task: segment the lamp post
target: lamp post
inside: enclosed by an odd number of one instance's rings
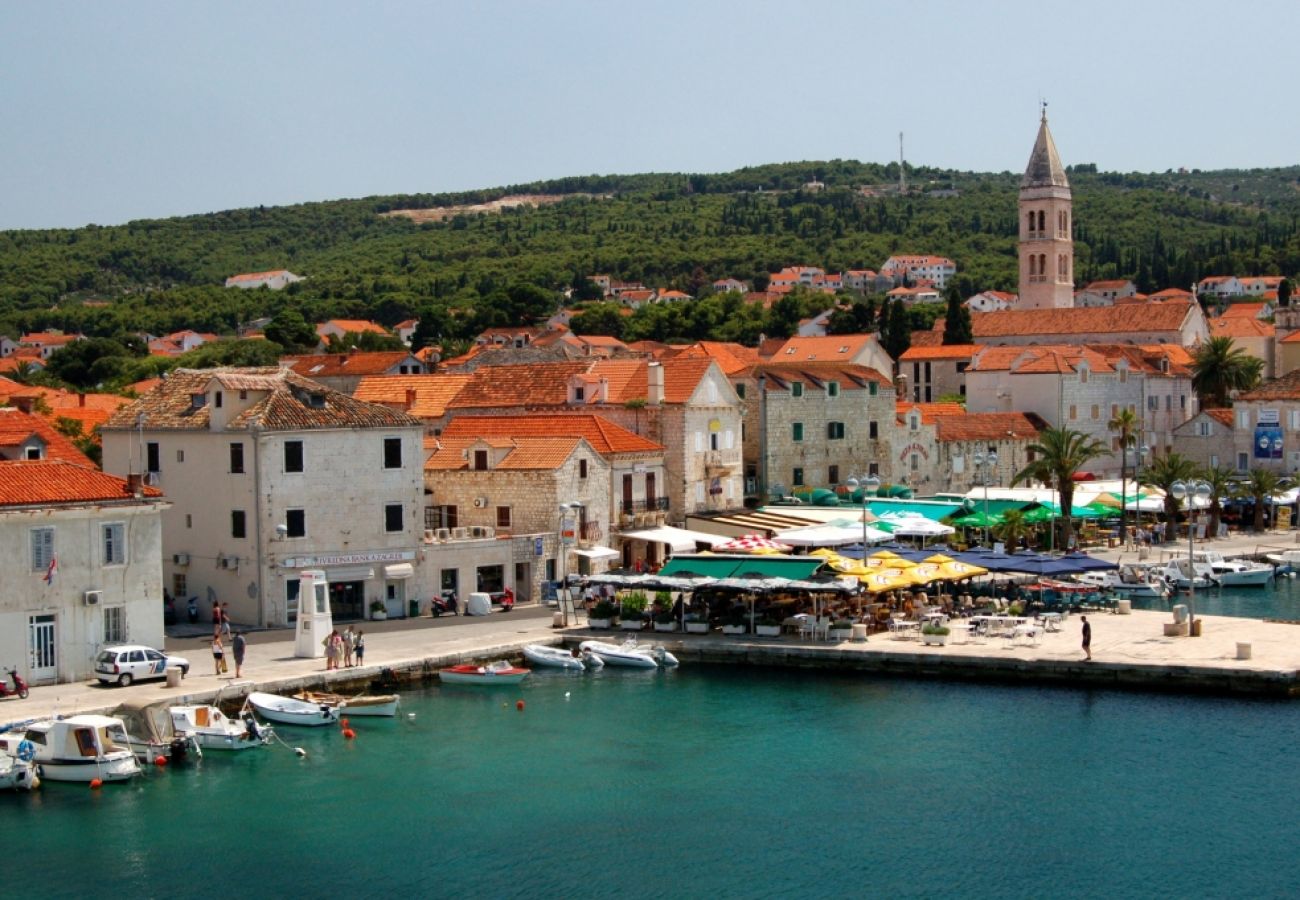
[[[862,493],[862,550],[864,565],[866,560],[867,534],[868,493],[875,493],[880,488],[881,480],[873,474],[860,477],[849,477],[846,482],[847,486],[856,491],[861,487]]]
[[[1134,496],[1134,532],[1140,523],[1140,504],[1139,500],[1140,488],[1140,473],[1142,462],[1150,451],[1149,446],[1143,444],[1134,448],[1125,448],[1124,454],[1133,453],[1134,461],[1134,483],[1135,487]],[[1121,490],[1121,521],[1122,531],[1127,519],[1125,487],[1122,481]],[[1127,541],[1121,540],[1121,549]]]
[[[1175,481],[1170,488],[1170,493],[1179,501],[1186,499],[1189,541],[1188,601],[1189,611],[1189,636],[1195,636],[1194,593],[1194,581],[1195,573],[1193,561],[1194,555],[1194,535],[1192,525],[1192,513],[1194,506],[1194,498],[1208,500],[1212,490],[1210,484],[1200,480],[1192,480],[1187,482]]]
[[[581,508],[583,504],[579,502],[564,502],[559,504],[559,526],[557,530],[557,578],[558,582],[557,595],[557,602],[561,612],[563,627],[568,626],[566,599],[569,600],[566,570],[567,551],[564,532],[567,516],[573,511]]]
[[[996,466],[998,459],[998,454],[990,447],[987,452],[979,450],[974,451],[972,460],[978,474],[981,470],[980,479],[983,486],[984,499],[985,537],[985,544],[991,546],[989,523],[988,494],[989,470]]]

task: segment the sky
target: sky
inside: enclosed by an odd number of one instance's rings
[[[456,191],[592,173],[717,172],[762,163],[841,158],[880,162],[895,160],[903,131],[908,163],[976,171],[1022,171],[1033,145],[1042,98],[1062,160],[1119,172],[1282,166],[1300,163],[1300,124],[1291,95],[1290,41],[1300,25],[1300,3],[1265,0],[1088,0],[1082,3],[945,0],[786,0],[602,0],[505,0],[178,2],[11,0],[0,3],[0,229],[63,227],[379,194]]]

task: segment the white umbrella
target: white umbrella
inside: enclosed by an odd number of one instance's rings
[[[953,534],[956,529],[952,527],[920,515],[896,515],[888,513],[881,517],[892,526],[893,536],[909,536],[932,537]]]
[[[828,524],[824,525],[805,526],[778,533],[776,537],[780,542],[792,546],[821,547],[832,547],[860,543],[865,536],[868,543],[875,543],[888,540],[893,536],[889,533],[869,525],[863,526]]]

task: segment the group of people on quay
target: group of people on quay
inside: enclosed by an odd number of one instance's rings
[[[347,667],[363,666],[365,647],[364,631],[349,624],[341,634],[336,627],[322,641],[326,658],[326,670],[332,670]]]

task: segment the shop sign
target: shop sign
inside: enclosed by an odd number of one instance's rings
[[[416,556],[415,550],[396,550],[392,551],[376,551],[345,554],[327,554],[315,556],[286,558],[281,565],[287,568],[304,568],[400,562],[414,560]]]

